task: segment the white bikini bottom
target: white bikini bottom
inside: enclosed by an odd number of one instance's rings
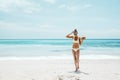
[[[79,49],[80,48],[72,48],[76,53]]]

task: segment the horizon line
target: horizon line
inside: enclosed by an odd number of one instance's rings
[[[7,38],[5,39],[0,39],[1,40],[43,40],[47,39],[52,40],[52,39],[56,40],[54,39],[59,40],[57,39],[63,40],[67,40],[67,38],[22,38],[16,39],[18,38],[14,39],[16,38]],[[118,39],[119,41],[120,38],[87,38],[87,40],[98,39],[102,39],[100,40],[107,39],[105,40],[110,39],[116,39],[117,40]],[[69,39],[69,38],[68,37],[68,39]]]

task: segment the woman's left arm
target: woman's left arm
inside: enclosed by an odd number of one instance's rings
[[[79,36],[79,44],[82,45],[82,41],[83,41]]]
[[[84,35],[81,39],[79,36],[79,42],[81,46],[82,44],[84,39],[85,41],[86,37]]]

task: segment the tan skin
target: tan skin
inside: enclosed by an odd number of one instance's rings
[[[74,62],[76,70],[75,70],[76,72],[79,68],[79,58],[80,50],[74,51],[72,48],[73,59],[74,57]],[[69,33],[71,34],[66,35],[67,38],[73,38],[71,39],[75,38],[71,35],[74,34],[74,37],[75,35],[78,39],[79,38],[79,43],[78,45],[78,43],[73,43],[73,46],[71,47],[75,48],[79,48],[79,45],[80,44],[81,46],[83,40],[84,39],[82,39],[79,37],[78,37],[76,32],[72,31],[74,32]]]

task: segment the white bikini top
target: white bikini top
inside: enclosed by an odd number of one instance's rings
[[[74,37],[73,35],[73,43],[79,43],[79,36],[77,40],[74,40],[75,35]]]

